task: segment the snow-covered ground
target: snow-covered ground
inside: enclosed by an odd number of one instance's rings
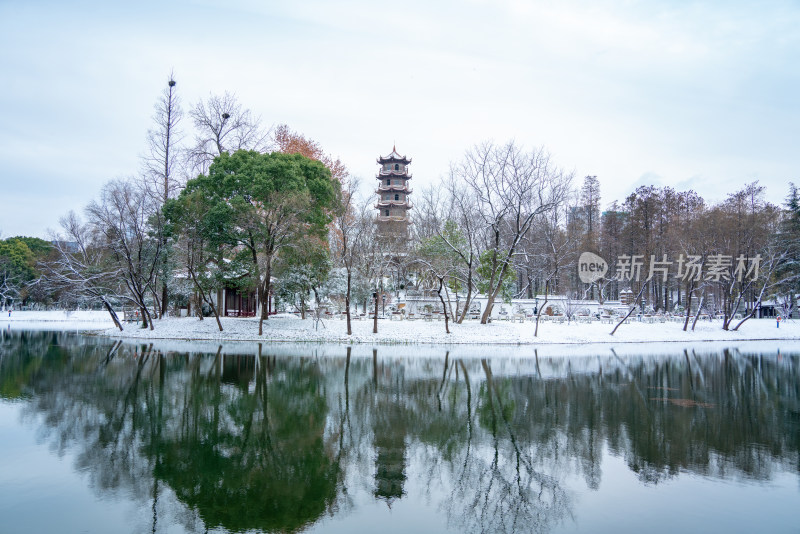
[[[560,324],[547,322],[540,324],[539,337],[533,337],[534,324],[499,321],[486,325],[473,321],[460,325],[450,325],[452,334],[445,334],[443,322],[379,320],[379,334],[372,334],[372,321],[353,321],[354,336],[345,335],[345,321],[327,320],[315,330],[313,320],[301,320],[293,316],[275,316],[266,321],[264,336],[258,336],[258,319],[222,318],[224,331],[220,333],[213,318],[200,321],[195,318],[169,318],[157,321],[154,331],[144,330],[133,324],[126,324],[123,333],[114,327],[106,312],[30,312],[14,311],[9,319],[4,312],[0,324],[9,330],[72,330],[125,339],[130,343],[154,342],[160,350],[215,352],[220,349],[224,353],[260,353],[264,343],[268,343],[270,354],[294,355],[307,353],[310,347],[315,356],[344,356],[344,345],[352,346],[352,357],[372,357],[374,347],[381,346],[380,357],[440,357],[445,350],[453,357],[507,358],[511,361],[529,357],[596,356],[601,353],[622,357],[629,355],[680,353],[684,350],[723,350],[780,354],[800,351],[800,321],[784,321],[778,329],[775,320],[751,320],[745,323],[739,332],[724,332],[719,321],[698,322],[695,332],[682,332],[682,323],[631,323],[622,325],[613,337],[609,335],[615,324],[585,323]]]
[[[76,311],[24,311],[16,310],[10,311],[5,310],[0,312],[0,324],[6,324],[9,328],[33,330],[94,330],[114,327],[107,311],[80,310]]]
[[[451,334],[446,334],[443,321],[399,321],[379,320],[378,333],[372,334],[372,320],[353,320],[353,336],[347,336],[345,321],[336,319],[322,321],[316,329],[312,319],[301,320],[291,315],[274,316],[264,323],[264,336],[258,336],[258,320],[254,318],[222,318],[223,332],[219,332],[215,319],[209,317],[201,321],[195,318],[167,318],[155,321],[155,330],[143,329],[134,324],[126,324],[123,333],[113,327],[107,313],[99,311],[47,312],[13,311],[11,317],[0,317],[0,321],[8,321],[9,326],[24,328],[51,329],[76,329],[96,331],[106,336],[143,339],[169,339],[221,341],[262,341],[373,344],[536,344],[640,343],[765,340],[800,340],[800,321],[783,321],[778,329],[774,319],[749,320],[736,332],[722,331],[720,321],[699,321],[694,332],[682,332],[682,322],[640,323],[635,321],[622,325],[613,337],[609,335],[615,325],[595,322],[563,324],[544,322],[540,324],[538,337],[534,337],[534,322],[516,323],[497,321],[484,326],[472,320],[460,325],[450,323]]]

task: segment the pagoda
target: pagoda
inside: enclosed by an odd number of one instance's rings
[[[395,146],[389,155],[378,158],[377,162],[381,167],[376,177],[379,182],[376,192],[379,198],[374,207],[379,210],[376,219],[377,228],[379,236],[408,239],[408,232],[409,220],[408,211],[413,207],[409,200],[409,196],[412,192],[408,183],[412,176],[408,174],[408,166],[412,160],[398,154]]]

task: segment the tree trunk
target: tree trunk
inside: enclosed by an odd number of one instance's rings
[[[750,319],[755,315],[756,311],[757,308],[754,306],[752,311],[744,316],[742,320],[731,330],[734,331],[738,331],[739,327],[745,322]]]
[[[317,330],[320,323],[325,328],[324,322],[322,322],[321,311],[321,304],[317,286],[312,286],[312,290],[314,295],[315,309],[314,316],[315,326],[315,330]]]
[[[639,302],[648,283],[644,282],[631,308],[626,315],[615,327],[610,334],[612,337],[622,323],[623,324],[630,316],[636,308],[637,303]]]
[[[160,298],[157,291],[155,287],[150,286],[150,292],[152,293],[154,302],[153,303],[153,316],[157,319],[161,318],[160,312],[161,308],[161,304]]]
[[[537,310],[535,330],[534,337],[538,337],[538,330],[540,317],[542,312],[545,308],[548,301],[549,295],[549,281],[547,281],[545,287],[545,299],[541,307]]]
[[[196,287],[196,291],[200,296],[210,307],[214,315],[220,332],[224,331],[223,330],[220,319],[218,310],[210,296],[211,295],[207,296],[205,291],[204,291],[199,283],[193,270],[190,268],[189,273]],[[202,318],[202,312],[201,315],[201,320]]]
[[[373,333],[377,334],[378,332],[378,302],[379,298],[378,293],[376,287],[375,297],[374,314]]]
[[[271,258],[268,257],[266,261],[266,266],[264,279],[260,286],[260,290],[262,294],[260,297],[261,307],[261,314],[259,322],[259,330],[258,334],[259,336],[263,335],[263,321],[268,320],[269,304],[270,281],[271,273]]]
[[[144,329],[149,327],[150,330],[154,330],[152,322],[153,322],[148,309],[146,305],[140,305],[140,311],[142,318],[142,328]]]
[[[168,301],[168,290],[167,285],[165,280],[162,284],[161,308],[160,314],[162,318],[167,315]]]
[[[502,286],[502,283],[506,269],[507,264],[506,262],[500,270],[498,281],[490,285],[490,290],[487,296],[487,305],[481,317],[481,324],[487,324],[489,321],[493,307],[494,301]]]
[[[463,310],[455,319],[456,323],[462,324],[465,318],[469,311],[469,309],[472,299],[472,280],[471,265],[469,274],[468,272],[467,285],[467,293],[464,305]]]
[[[481,317],[481,324],[486,324],[489,322],[495,298],[500,290],[508,263],[507,261],[502,264],[498,274],[496,267],[500,236],[499,230],[495,228],[494,233],[495,248],[492,253],[492,264],[493,268],[492,275],[489,282],[489,289],[487,293],[487,305]],[[495,279],[495,274],[498,277]],[[510,259],[511,255],[507,257]]]
[[[116,313],[110,304],[103,297],[102,301],[105,307],[109,313],[116,327],[118,327],[120,331],[123,331],[123,327]]]
[[[697,322],[703,306],[705,297],[701,296],[697,312],[695,315],[692,325],[692,331],[694,331]]]
[[[692,293],[694,290],[694,280],[692,280],[687,291],[685,303],[686,303],[686,314],[683,329],[683,331],[687,331],[689,320],[690,315],[691,311],[690,310],[692,297]]]
[[[443,277],[439,277],[439,287],[437,291],[439,297],[443,307],[443,311],[444,315],[446,334],[450,334],[449,328],[447,307],[444,299],[442,295],[443,283]]]
[[[210,303],[210,305],[215,316],[216,321],[220,332],[224,331],[223,330],[223,327],[222,327],[220,318],[219,313],[217,309],[213,304],[214,303]]]
[[[351,316],[351,304],[350,300],[351,296],[351,283],[352,273],[350,268],[347,268],[347,285],[345,298],[346,310],[346,322],[347,334],[348,336],[352,335]]]

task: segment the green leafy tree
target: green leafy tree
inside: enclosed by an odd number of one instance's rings
[[[223,331],[218,309],[211,295],[223,284],[225,262],[220,257],[221,244],[218,231],[221,220],[216,212],[212,210],[210,199],[204,196],[200,190],[184,191],[177,199],[168,200],[163,209],[167,222],[166,235],[175,241],[174,249],[200,300],[210,307],[215,317],[219,330]],[[202,312],[199,316],[202,321]]]
[[[0,242],[0,303],[5,305],[24,297],[24,285],[34,279],[36,275],[35,264],[35,256],[26,243],[17,237]]]
[[[268,316],[267,302],[270,293],[273,262],[280,252],[310,238],[327,240],[327,227],[340,194],[340,183],[332,178],[329,170],[321,163],[298,154],[262,153],[241,150],[231,154],[223,153],[214,160],[207,175],[201,175],[187,183],[186,194],[197,191],[208,198],[210,203],[207,217],[214,217],[219,239],[231,253],[249,257],[249,271],[256,282],[261,311],[259,326],[259,335],[263,334],[263,322]]]
[[[515,292],[516,276],[516,272],[508,259],[508,255],[500,253],[493,249],[483,251],[480,257],[477,272],[478,278],[477,287],[480,292],[487,293],[491,287],[497,287],[499,284],[499,295],[503,302],[510,304]],[[501,282],[497,282],[496,278],[501,271],[503,277]],[[500,269],[502,265],[508,265],[504,270]]]
[[[40,238],[32,237],[17,236],[8,240],[8,241],[13,240],[25,243],[32,253],[37,261],[45,258],[53,253],[53,247],[51,243]]]

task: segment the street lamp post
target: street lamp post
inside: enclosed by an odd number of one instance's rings
[[[386,296],[385,292],[382,296],[382,315],[385,315],[385,308]]]

